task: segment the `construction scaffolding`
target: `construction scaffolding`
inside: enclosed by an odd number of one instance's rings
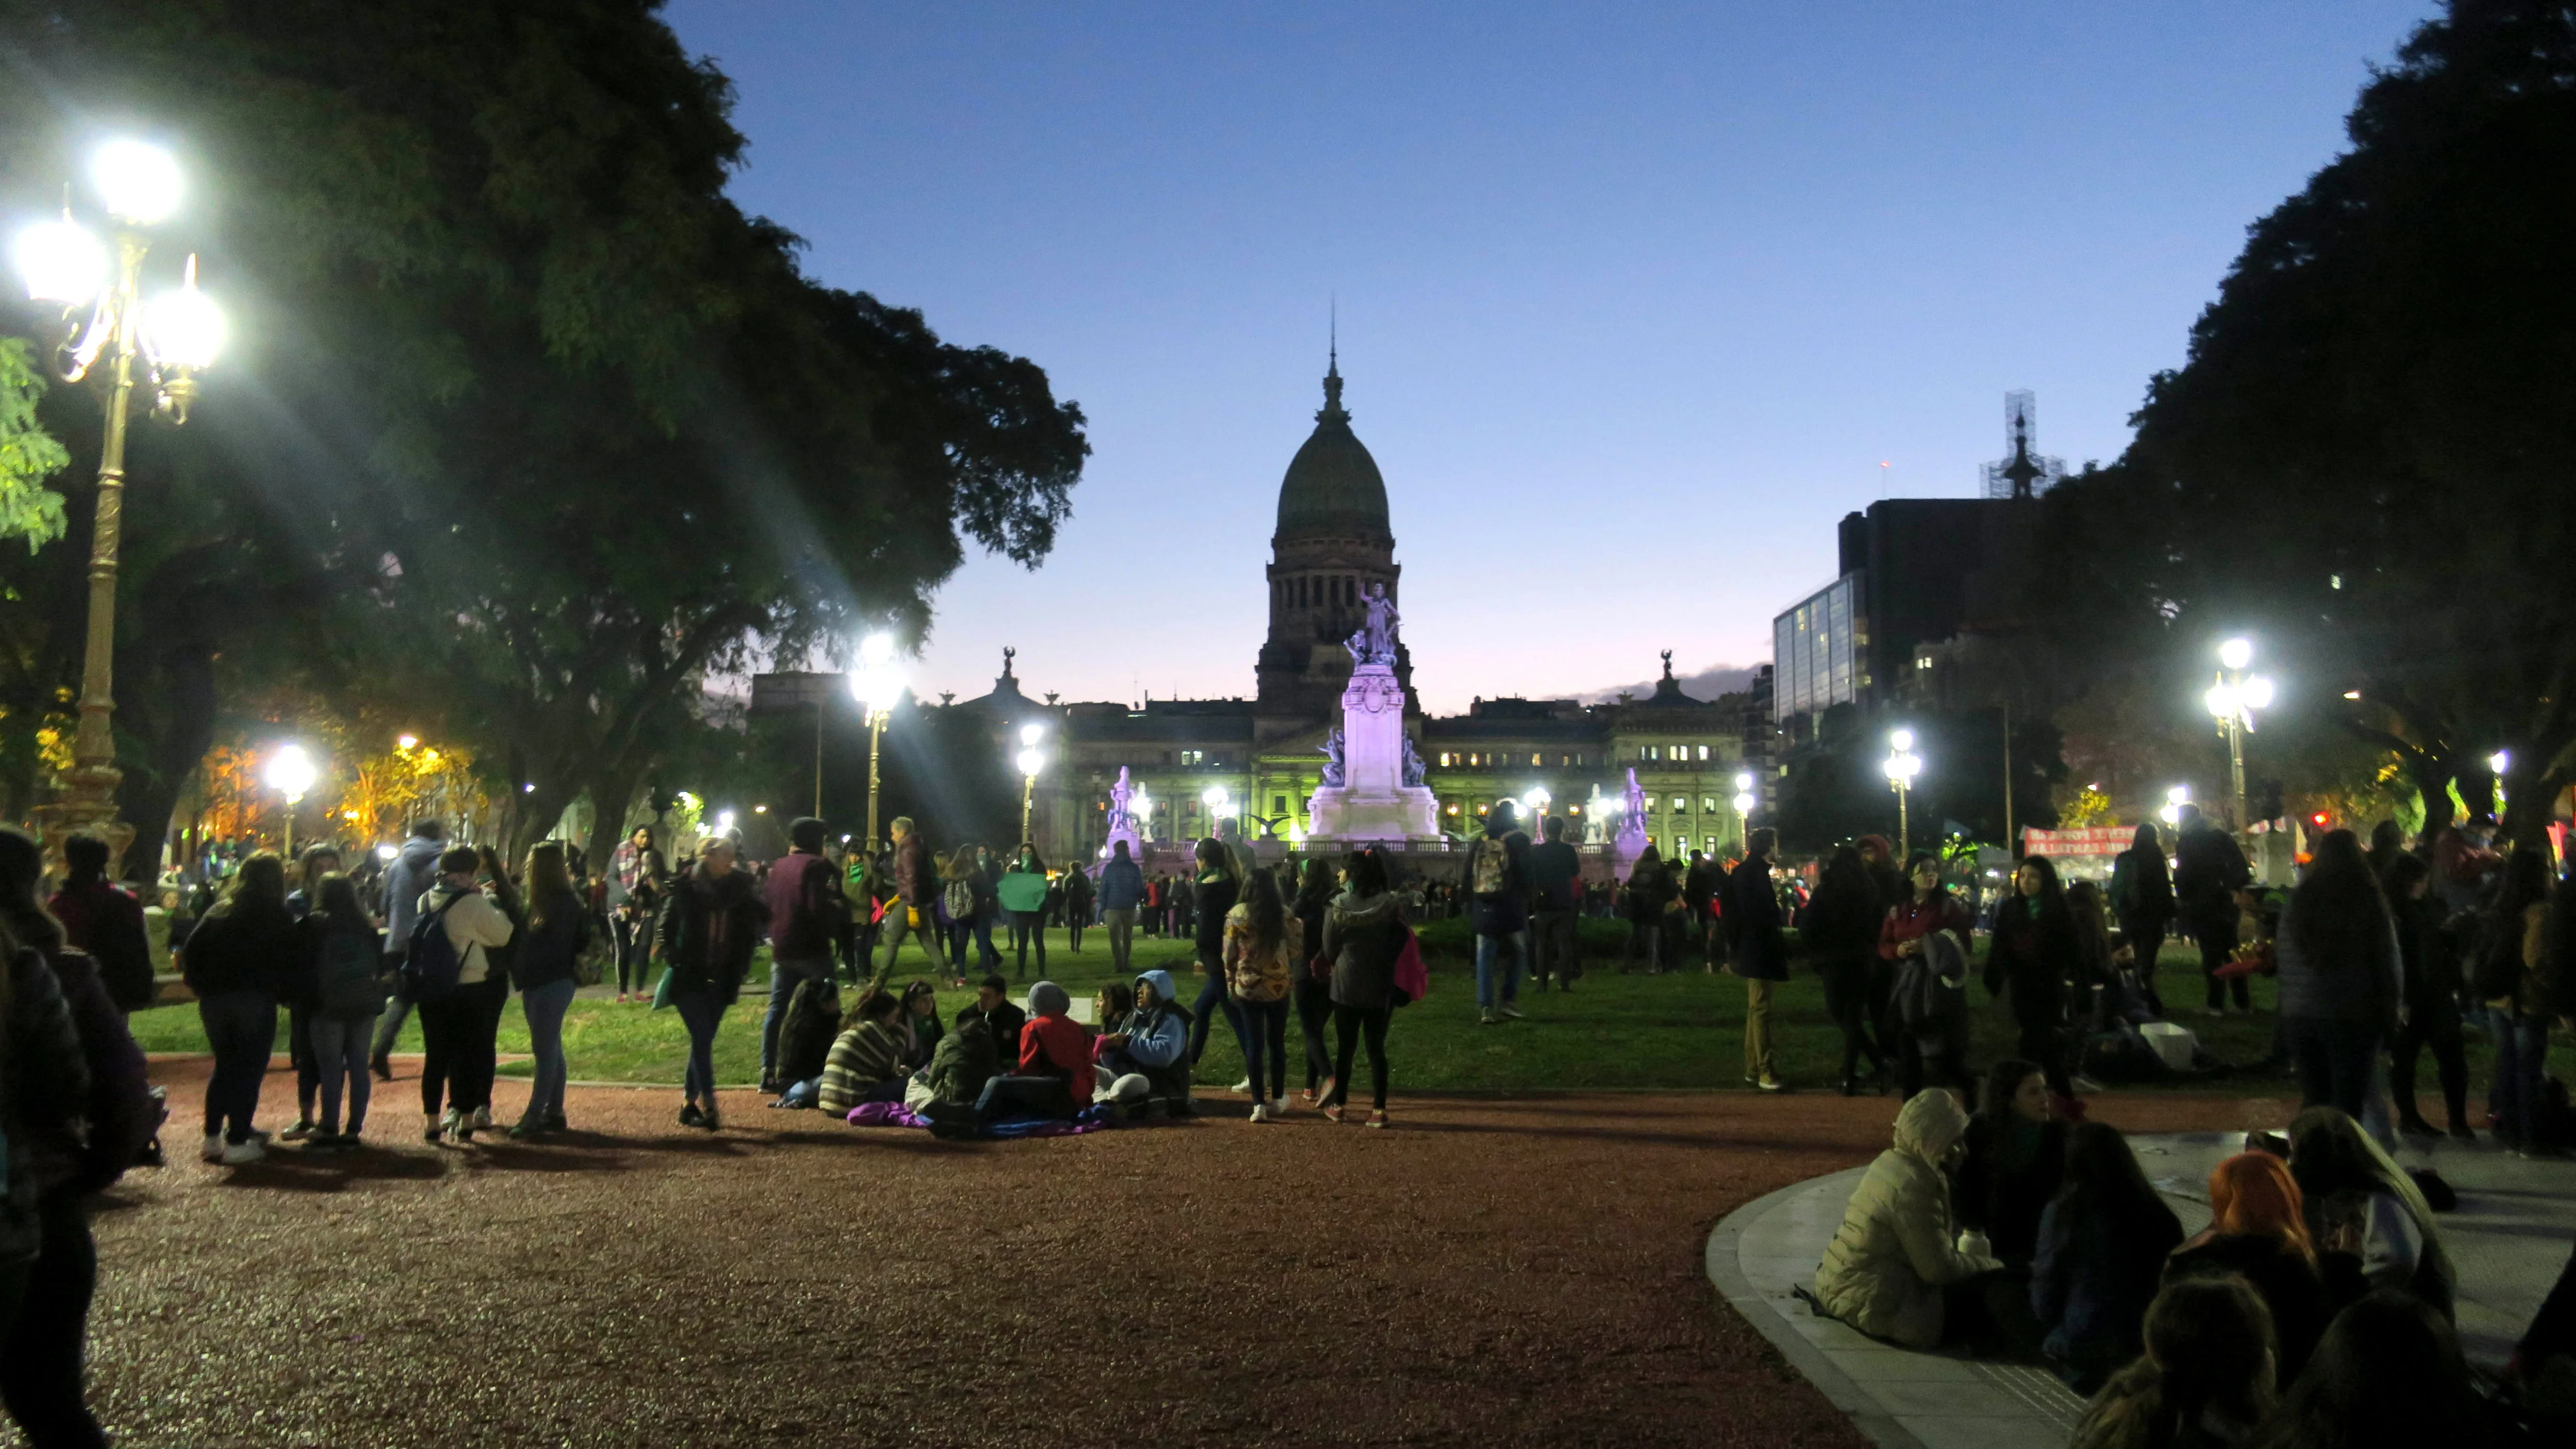
[[[2066,474],[2063,459],[2039,454],[2036,448],[2035,394],[2028,390],[2014,390],[2005,394],[2006,455],[2002,460],[1982,465],[1982,496],[1988,499],[2028,499],[2048,490]]]

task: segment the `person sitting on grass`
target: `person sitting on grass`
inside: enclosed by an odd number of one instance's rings
[[[2090,1397],[2110,1374],[2139,1355],[2144,1315],[2157,1294],[2166,1257],[2184,1236],[2176,1217],[2144,1175],[2121,1133],[2106,1123],[2086,1122],[2071,1130],[2063,1187],[2041,1216],[2031,1282],[2031,1310],[2047,1335],[2041,1346],[2071,1388]]]
[[[1133,982],[1131,1007],[1121,1018],[1101,1018],[1110,1029],[1101,1039],[1095,1066],[1096,1084],[1117,1102],[1143,1105],[1179,1116],[1192,1114],[1191,1078],[1186,1049],[1193,1016],[1177,999],[1177,989],[1169,972],[1158,968],[1139,974]]]
[[[1070,998],[1064,988],[1050,980],[1033,983],[1028,999],[1035,1016],[1023,1027],[1016,1072],[989,1079],[974,1109],[978,1121],[989,1122],[1015,1114],[1065,1119],[1091,1103],[1095,1089],[1090,1032],[1070,1018]]]
[[[2072,1437],[2071,1449],[2229,1449],[2246,1443],[2274,1406],[2275,1367],[2269,1314],[2260,1296],[2240,1278],[2223,1277],[2167,1285],[2149,1308],[2144,1326],[2144,1356],[2114,1377],[2093,1403]]]
[[[951,1032],[942,1038],[921,1078],[929,1103],[957,1107],[972,1106],[996,1072],[999,1064],[984,1014],[972,1006],[962,1008],[954,1015]]]
[[[1009,982],[998,973],[985,975],[977,989],[977,1008],[986,1025],[998,1061],[1007,1063],[1017,1061],[1022,1033],[1028,1015],[1009,998]]]
[[[857,1007],[858,1024],[843,1032],[833,1046],[821,1077],[813,1085],[812,1096],[827,1113],[844,1114],[862,1103],[900,1101],[908,1078],[901,1061],[906,1038],[897,1020],[902,1006],[893,994],[879,990],[868,995]],[[800,1089],[791,1089],[790,1097],[802,1095]]]
[[[1872,1163],[1848,1202],[1844,1219],[1822,1260],[1814,1282],[1813,1299],[1820,1311],[1870,1335],[1912,1348],[1929,1349],[1996,1334],[1995,1288],[2012,1289],[1998,1259],[1962,1251],[1956,1242],[1946,1170],[1957,1155],[1967,1124],[1966,1115],[1950,1092],[1933,1087],[1917,1094],[1900,1109],[1891,1146]]]

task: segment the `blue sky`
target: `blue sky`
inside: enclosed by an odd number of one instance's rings
[[[2125,4],[1018,4],[680,0],[668,12],[684,41],[734,78],[750,153],[735,194],[807,238],[815,276],[923,310],[945,338],[1029,355],[1089,414],[1094,453],[1055,554],[1037,573],[977,557],[947,585],[914,678],[923,692],[981,693],[1012,644],[1026,685],[1080,699],[1248,694],[1267,615],[1262,579],[1279,478],[1319,407],[1329,308],[1337,297],[1348,406],[1388,480],[1417,685],[1435,711],[1463,709],[1472,695],[1576,693],[1650,677],[1663,647],[1684,671],[1767,659],[1771,615],[1832,576],[1836,519],[1880,496],[1966,496],[2002,445],[2002,393],[2036,390],[2042,448],[2074,463],[2117,455],[2148,376],[2173,365],[2249,224],[2337,152],[2353,92],[2432,6],[2386,0]]]

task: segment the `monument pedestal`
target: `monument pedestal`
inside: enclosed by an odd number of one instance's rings
[[[1319,787],[1311,797],[1309,843],[1333,848],[1377,842],[1433,842],[1439,839],[1436,797],[1426,786],[1406,783],[1405,694],[1393,673],[1390,649],[1387,659],[1359,661],[1342,698],[1344,722],[1340,744],[1341,780]]]

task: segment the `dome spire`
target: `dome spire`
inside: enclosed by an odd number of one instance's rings
[[[1350,415],[1342,406],[1341,397],[1343,383],[1338,371],[1337,322],[1337,298],[1329,315],[1328,371],[1323,383],[1327,405],[1316,415],[1318,422],[1348,423]]]

